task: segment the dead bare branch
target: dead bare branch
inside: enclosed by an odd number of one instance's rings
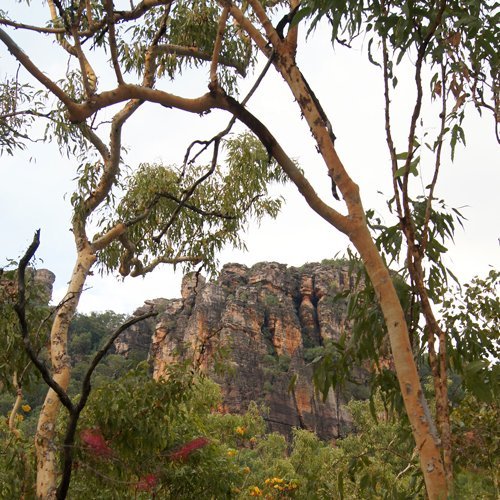
[[[36,230],[32,242],[21,259],[18,266],[18,298],[17,303],[13,306],[17,315],[24,344],[27,354],[47,384],[57,395],[64,406],[71,412],[74,407],[68,395],[54,379],[45,365],[37,356],[32,346],[29,334],[29,328],[26,317],[26,304],[25,277],[26,267],[35,254],[40,244],[40,230]]]

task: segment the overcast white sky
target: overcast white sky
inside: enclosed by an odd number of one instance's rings
[[[328,33],[319,31],[299,47],[299,65],[329,116],[338,139],[336,145],[343,162],[353,178],[360,186],[365,208],[372,208],[386,218],[385,201],[390,195],[390,174],[383,120],[382,82],[379,69],[369,64],[360,50],[332,49],[328,41]],[[40,267],[50,268],[56,275],[55,298],[61,299],[74,264],[74,244],[69,230],[70,210],[69,198],[73,189],[75,163],[60,156],[54,144],[35,144],[27,152],[0,158],[0,267],[23,254],[37,228],[41,228]],[[447,155],[436,195],[445,198],[450,206],[462,209],[467,218],[464,232],[459,228],[449,254],[449,264],[462,281],[500,264],[499,196],[500,178],[498,150],[491,116],[485,115],[480,119],[472,108],[466,123],[467,147],[458,150],[454,164]],[[347,248],[347,238],[332,228],[309,209],[291,184],[282,190],[287,203],[277,220],[266,220],[260,226],[252,225],[246,234],[247,254],[228,249],[220,254],[220,263],[237,262],[249,265],[264,260],[297,265],[333,257]],[[228,116],[218,111],[202,117],[146,104],[128,124],[123,143],[130,148],[126,163],[135,167],[139,162],[162,160],[165,164],[181,163],[186,147],[194,138],[209,138],[226,123]],[[268,126],[292,157],[296,158],[321,195],[341,209],[342,204],[332,199],[326,171],[311,139],[310,134],[288,89],[271,69],[257,96],[250,101],[249,108]],[[110,309],[120,312],[130,312],[151,297],[179,297],[182,271],[164,267],[146,278],[119,280],[113,277],[92,277],[78,307],[81,312]],[[40,36],[4,28],[53,79],[62,76],[67,64],[65,56],[50,40],[40,43]],[[404,146],[413,94],[410,65],[400,73],[399,93],[392,103],[400,127],[395,134]],[[206,91],[209,70],[207,65],[196,78],[188,71],[179,83],[163,82],[158,87],[187,96],[196,96]],[[6,2],[10,13],[22,10],[22,21],[40,24],[45,18],[38,4],[23,10],[12,0]],[[0,48],[0,77],[11,74],[18,66],[2,44]],[[423,174],[432,159],[423,157]],[[435,134],[434,122],[429,121],[427,131]]]

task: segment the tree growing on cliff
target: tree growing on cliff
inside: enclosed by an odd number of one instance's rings
[[[214,252],[226,242],[239,244],[238,231],[250,215],[275,214],[279,203],[264,196],[269,182],[288,177],[318,215],[347,236],[360,255],[384,315],[398,381],[413,431],[429,498],[445,498],[449,479],[447,431],[445,332],[437,324],[424,271],[426,255],[439,250],[431,238],[434,190],[440,169],[443,143],[449,138],[452,147],[463,138],[463,106],[469,98],[478,106],[492,109],[489,92],[493,91],[493,109],[496,118],[498,98],[498,61],[493,39],[495,22],[489,6],[478,1],[465,6],[457,1],[384,2],[331,4],[327,2],[260,2],[144,0],[128,10],[118,10],[112,0],[47,1],[49,20],[46,25],[29,26],[3,12],[0,19],[0,40],[24,70],[6,81],[2,88],[2,145],[8,153],[29,139],[25,129],[35,117],[49,121],[48,136],[56,138],[62,150],[80,160],[78,191],[72,196],[73,214],[72,227],[78,255],[65,299],[56,312],[51,331],[51,367],[53,379],[64,392],[70,377],[67,347],[67,331],[89,272],[96,266],[128,276],[143,275],[162,263],[213,262]],[[398,217],[396,228],[406,240],[408,265],[426,321],[437,394],[441,394],[438,421],[445,452],[442,458],[440,440],[424,398],[412,352],[406,318],[388,270],[370,230],[358,188],[338,156],[332,127],[321,105],[297,64],[298,25],[309,16],[315,23],[326,19],[332,29],[332,40],[337,41],[342,33],[352,38],[365,31],[369,36],[368,55],[375,62],[373,48],[378,45],[385,87],[387,141],[391,159],[389,171],[393,180],[395,209]],[[193,142],[180,169],[148,164],[141,166],[128,178],[123,177],[122,129],[145,102],[198,114],[221,108],[233,116],[229,126],[210,140]],[[343,197],[346,215],[320,198],[304,174],[261,120],[244,106],[271,65],[282,76],[309,127],[333,184],[334,193]],[[420,162],[417,139],[424,87],[422,82],[424,65],[437,68],[437,76],[431,78],[433,94],[440,98],[441,131],[429,147],[435,155],[435,169],[417,221],[409,187]],[[53,441],[60,400],[51,388],[41,414],[37,435],[37,494],[47,499],[56,496],[57,470]],[[391,132],[391,87],[397,87],[396,66],[408,53],[415,53],[415,79],[417,92],[405,147],[396,147]],[[8,33],[12,28],[25,30],[34,36],[52,36],[71,61],[61,82],[26,54]],[[209,92],[195,98],[181,97],[161,89],[162,78],[176,78],[186,65],[200,66],[205,61],[210,62]],[[259,51],[268,62],[246,99],[236,100],[236,74],[245,75]],[[236,119],[246,125],[254,134],[224,139]],[[226,146],[227,170],[220,169],[219,155],[222,145]],[[286,13],[277,24],[270,21],[277,5]],[[212,152],[208,166],[198,163],[201,153]],[[98,112],[113,113],[107,123],[99,123]],[[433,354],[435,336],[440,340],[440,355]],[[108,64],[99,65],[98,53],[104,53]],[[57,99],[53,109],[43,93]],[[91,235],[91,221],[100,228]],[[21,101],[31,104],[19,109]],[[109,138],[102,140],[104,128]]]

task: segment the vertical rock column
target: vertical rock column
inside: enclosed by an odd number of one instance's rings
[[[321,341],[316,307],[313,302],[313,277],[310,275],[301,275],[300,290],[301,300],[298,312],[303,336],[303,344],[305,348],[320,345]]]

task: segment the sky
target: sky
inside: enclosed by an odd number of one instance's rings
[[[383,118],[382,79],[380,69],[368,63],[362,41],[356,49],[332,49],[325,29],[320,30],[299,45],[299,66],[328,114],[335,134],[337,151],[350,175],[359,184],[365,209],[373,208],[386,223],[393,223],[384,205],[392,190]],[[57,275],[53,297],[56,301],[62,298],[74,264],[75,255],[73,238],[69,228],[71,215],[69,199],[75,187],[76,163],[72,160],[61,156],[55,144],[35,143],[27,151],[0,157],[0,267],[23,255],[37,228],[42,230],[37,266],[50,269]],[[500,264],[499,188],[500,184],[499,156],[491,115],[480,117],[471,109],[466,121],[467,147],[458,150],[453,164],[446,155],[436,195],[445,199],[450,207],[460,208],[466,217],[465,229],[458,228],[448,256],[448,263],[460,280],[465,281]],[[347,238],[326,223],[308,207],[292,184],[279,189],[287,202],[276,220],[265,219],[260,225],[251,224],[245,235],[248,252],[226,248],[219,256],[220,263],[237,262],[249,265],[262,261],[276,261],[296,266],[332,258],[345,252],[348,244]],[[181,164],[186,148],[193,139],[207,139],[226,125],[229,116],[218,110],[203,117],[147,104],[131,120],[125,130],[123,143],[129,149],[125,161],[133,167],[144,161],[162,161],[166,164]],[[339,210],[345,212],[342,203],[333,200],[326,171],[299,110],[284,82],[271,70],[248,107],[276,136],[290,156],[296,159],[320,195]],[[79,312],[110,310],[130,313],[147,299],[180,297],[181,270],[165,266],[145,278],[90,277],[79,305]],[[64,74],[67,60],[50,40],[5,28],[14,39],[47,74],[56,79]],[[405,144],[414,91],[410,64],[403,62],[399,78],[398,93],[393,100],[396,139],[401,145]],[[208,69],[207,65],[197,72],[187,71],[178,82],[160,82],[158,87],[185,96],[196,96],[206,92]],[[27,10],[10,0],[9,13],[17,11],[23,21],[40,24],[45,15],[38,4]],[[0,77],[16,72],[17,65],[4,46],[0,44]],[[432,159],[423,155],[421,170],[423,190]],[[436,133],[437,122],[432,118],[426,122],[424,133]],[[430,117],[430,106],[424,106],[424,117]],[[242,89],[249,88],[253,81],[242,82]],[[41,129],[35,129],[32,137],[40,137]],[[100,90],[107,86],[102,80]],[[265,62],[260,60],[257,71]]]

